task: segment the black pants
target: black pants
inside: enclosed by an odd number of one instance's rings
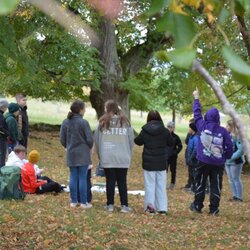
[[[190,188],[192,184],[192,167],[188,165],[188,178],[187,182],[186,187]]]
[[[115,187],[116,181],[117,183],[120,197],[120,201],[121,205],[129,206],[128,205],[127,185],[127,173],[128,169],[126,168],[104,168],[106,179],[106,191],[107,201],[107,205],[113,205],[114,203]]]
[[[36,194],[42,194],[48,192],[53,192],[53,191],[57,192],[61,192],[62,190],[61,185],[56,182],[55,182],[46,176],[42,176],[41,178],[40,176],[40,179],[48,181],[47,182],[47,183],[41,186],[36,189]]]
[[[23,145],[26,149],[27,148],[28,142],[28,137],[26,134],[24,137],[24,134],[22,140],[19,141],[19,144]]]
[[[177,156],[173,156],[169,158],[168,161],[167,172],[170,166],[171,176],[171,184],[175,184],[176,180],[176,172],[177,160]]]
[[[0,167],[5,166],[6,155],[7,151],[7,143],[5,138],[0,138]]]
[[[92,172],[91,174],[91,169],[89,169],[87,175],[87,202],[90,203],[92,199],[92,195],[91,188],[92,187],[91,178]]]
[[[199,163],[196,174],[197,174],[196,179],[196,188],[194,204],[200,210],[204,207],[203,203],[205,198],[205,192],[207,183],[207,179],[209,176],[210,184],[210,203],[209,208],[210,212],[215,212],[219,207],[221,193],[222,187],[223,174],[224,170],[224,165],[212,165],[199,162]]]

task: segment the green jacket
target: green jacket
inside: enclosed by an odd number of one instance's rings
[[[7,124],[10,137],[11,141],[12,139],[13,144],[15,144],[21,139],[19,134],[19,130],[17,121],[14,115],[13,114],[8,112],[8,113],[5,114],[5,120]]]

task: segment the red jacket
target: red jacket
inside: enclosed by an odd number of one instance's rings
[[[22,183],[24,191],[24,192],[29,193],[35,193],[36,189],[41,186],[45,184],[47,182],[43,181],[38,181],[35,173],[34,166],[32,163],[28,162],[22,167],[21,171],[22,179]]]

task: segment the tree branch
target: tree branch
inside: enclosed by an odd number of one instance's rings
[[[239,135],[244,147],[244,151],[247,157],[248,161],[250,161],[250,144],[248,138],[246,129],[244,125],[243,125],[239,116],[234,109],[227,99],[222,89],[216,81],[203,66],[196,58],[193,63],[193,71],[197,72],[204,78],[207,83],[213,90],[215,94],[220,102],[224,112],[229,115],[231,116],[237,127],[239,132]]]

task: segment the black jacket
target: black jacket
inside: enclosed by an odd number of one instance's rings
[[[163,122],[159,121],[151,121],[142,127],[142,130],[138,136],[134,140],[137,145],[144,145],[142,157],[143,163],[143,169],[150,171],[159,171],[166,170],[167,166],[168,152],[168,146],[172,146],[173,142],[173,139],[168,130],[164,126]]]
[[[8,126],[3,115],[3,111],[1,109],[0,111],[0,138],[2,138],[6,139],[9,134],[8,127]]]
[[[174,133],[171,133],[172,136],[174,141],[172,146],[168,148],[169,152],[168,151],[169,157],[169,158],[173,157],[177,157],[177,156],[180,152],[182,149],[183,148],[182,143],[178,135],[173,132]]]
[[[27,112],[27,106],[21,107],[20,105],[19,114],[20,116],[21,114],[22,124],[22,128],[21,132],[23,136],[23,137],[27,138],[29,134],[29,122]]]

